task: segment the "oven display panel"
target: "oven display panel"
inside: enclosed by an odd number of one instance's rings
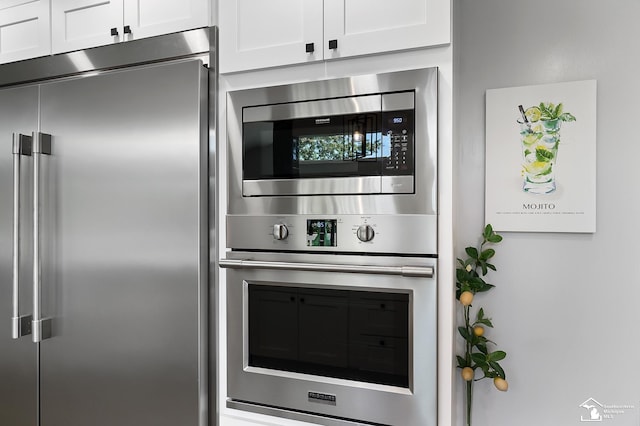
[[[337,247],[337,219],[307,219],[307,234],[306,238],[308,247]]]

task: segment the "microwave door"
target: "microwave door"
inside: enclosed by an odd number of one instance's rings
[[[245,108],[243,128],[243,196],[276,195],[301,195],[381,193],[382,156],[383,146],[381,128],[380,95],[346,99],[337,99],[291,104]]]

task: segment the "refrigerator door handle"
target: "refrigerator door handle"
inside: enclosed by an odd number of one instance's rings
[[[38,132],[34,132],[32,137],[33,141],[33,309],[32,332],[33,342],[36,343],[51,337],[51,319],[47,318],[43,319],[41,311],[41,292],[40,229],[40,179],[41,159],[42,155],[51,155],[51,135]]]
[[[20,315],[19,300],[20,276],[20,250],[21,246],[20,229],[21,180],[21,156],[31,156],[32,150],[32,137],[26,135],[14,133],[12,150],[13,160],[13,248],[12,259],[13,263],[12,314],[12,338],[15,339],[31,334],[31,327],[32,315]]]

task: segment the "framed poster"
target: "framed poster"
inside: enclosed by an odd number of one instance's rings
[[[568,232],[591,233],[596,230],[596,80],[486,90],[486,160],[485,221],[498,231],[541,232]]]

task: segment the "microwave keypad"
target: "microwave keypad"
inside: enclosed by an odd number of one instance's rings
[[[387,169],[391,168],[397,170],[408,170],[408,157],[409,143],[406,129],[403,129],[402,134],[392,134],[390,135],[392,146],[390,160]]]
[[[393,111],[383,112],[383,123],[384,127],[383,132],[388,138],[389,147],[388,156],[385,160],[383,175],[410,175],[414,173],[413,134],[413,111],[408,110],[406,111]]]

